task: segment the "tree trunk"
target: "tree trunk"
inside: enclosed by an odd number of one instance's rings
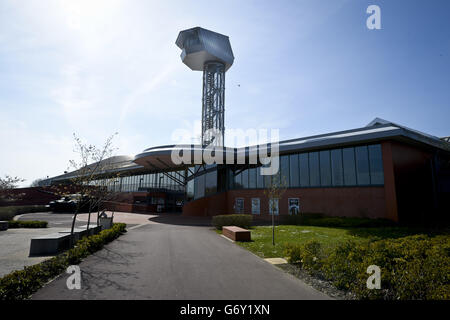
[[[89,228],[91,215],[92,207],[92,201],[90,201],[89,204],[89,211],[88,216],[87,231]]]
[[[272,243],[274,247],[275,243],[275,234],[274,229],[275,231],[274,224],[274,209],[275,209],[273,206],[272,211]]]
[[[74,214],[72,223],[71,228],[71,235],[73,235],[74,231],[75,223],[78,212],[78,209],[77,209]]]

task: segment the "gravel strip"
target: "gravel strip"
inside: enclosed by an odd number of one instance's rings
[[[330,282],[311,275],[307,271],[302,269],[298,266],[291,264],[280,264],[275,266],[288,273],[293,275],[309,285],[314,288],[326,294],[335,299],[340,300],[357,300],[356,296],[350,292],[343,291],[338,289]]]

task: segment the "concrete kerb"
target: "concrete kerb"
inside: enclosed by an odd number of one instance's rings
[[[4,231],[8,230],[9,226],[9,222],[7,221],[0,221],[0,231]]]
[[[72,237],[70,234],[62,233],[54,233],[46,235],[37,237],[31,239],[30,244],[30,248],[29,255],[30,257],[35,256],[40,256],[53,255],[61,252],[70,248],[72,241]]]

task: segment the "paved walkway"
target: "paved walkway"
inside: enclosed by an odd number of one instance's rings
[[[328,297],[242,248],[215,233],[210,227],[186,226],[181,217],[159,219],[159,222],[150,222],[135,228],[108,245],[104,249],[85,259],[80,265],[82,273],[82,288],[78,290],[69,290],[66,286],[67,274],[62,275],[35,294],[32,299],[203,299],[328,299]]]
[[[120,212],[115,212],[113,219],[115,223],[125,223],[128,225],[145,224],[152,223],[148,220],[151,218],[157,217],[157,215],[143,214],[132,213]],[[77,220],[85,222],[85,225],[88,220],[88,213],[77,214]],[[91,222],[96,222],[97,216],[97,212],[91,214]],[[112,212],[106,211],[107,216],[110,217],[112,216]]]
[[[10,229],[0,232],[0,277],[1,277],[15,270],[22,270],[26,266],[34,265],[44,260],[50,257],[29,257],[30,242],[31,238],[44,235],[62,230],[61,228],[52,228],[51,230],[46,228],[31,229],[25,228],[18,228],[16,229]]]

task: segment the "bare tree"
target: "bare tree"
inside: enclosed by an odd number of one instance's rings
[[[272,216],[272,244],[275,245],[275,224],[274,217],[277,210],[279,215],[279,202],[287,187],[286,177],[282,176],[279,171],[277,174],[271,175],[268,182],[269,184],[264,191],[265,196],[269,199],[269,212]]]
[[[108,186],[112,185],[112,182],[119,178],[120,178],[120,173],[112,173],[107,176],[102,178],[103,181],[102,185],[92,189],[90,195],[90,201],[89,208],[88,221],[87,228],[89,229],[91,218],[91,214],[93,209],[97,208],[97,216],[96,221],[98,225],[100,213],[101,208],[104,208],[106,202],[113,201],[117,195],[117,193],[115,189],[108,188]],[[111,167],[112,170],[112,164]],[[114,216],[114,210],[113,213]]]
[[[73,234],[77,216],[81,209],[88,208],[88,224],[90,223],[91,211],[100,204],[99,199],[105,199],[109,190],[100,186],[95,186],[94,182],[99,176],[109,172],[113,169],[113,164],[108,160],[116,149],[113,146],[113,138],[118,134],[115,133],[106,139],[105,143],[100,147],[93,145],[83,143],[80,138],[74,134],[75,146],[74,152],[79,155],[79,160],[70,160],[68,171],[72,170],[71,175],[70,182],[76,189],[78,199],[71,227],[71,234]],[[74,189],[67,186],[60,186],[58,193],[62,196],[68,195]]]
[[[39,183],[45,179],[38,178],[38,179],[33,180],[33,181],[30,185],[30,187],[37,187],[41,184]]]
[[[4,178],[0,178],[0,201],[4,201],[5,202],[17,200],[19,198],[23,195],[12,191],[13,189],[17,188],[18,184],[25,181],[25,179],[20,178],[16,176],[14,177],[7,175],[6,174]]]

